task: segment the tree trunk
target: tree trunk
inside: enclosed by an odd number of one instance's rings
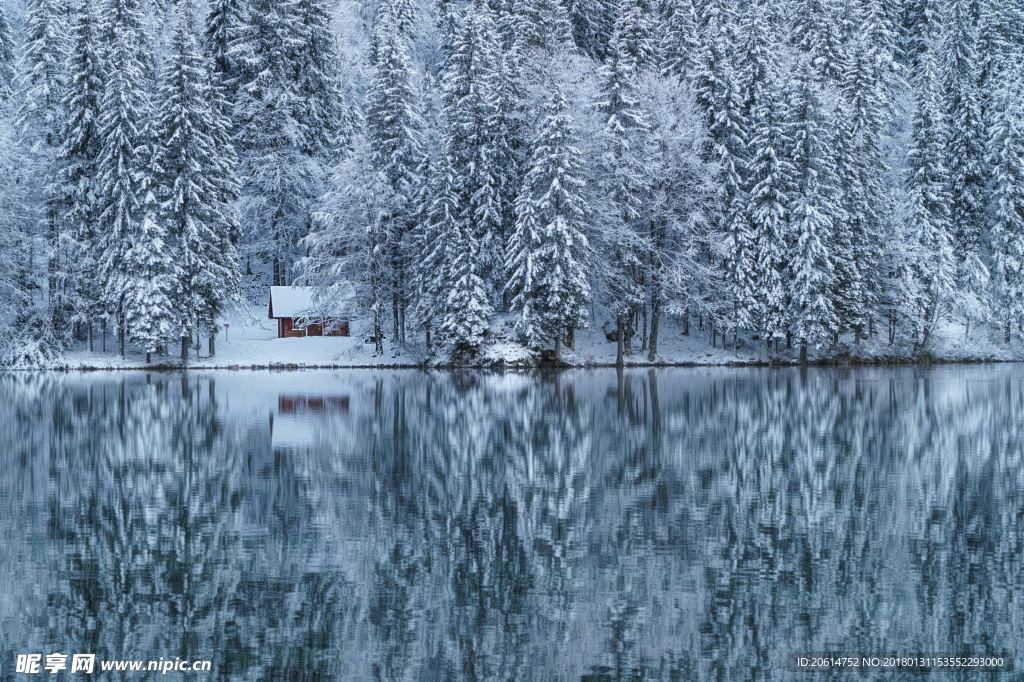
[[[375,350],[375,355],[379,356],[383,355],[382,323],[381,317],[378,304],[374,309],[374,328]]]
[[[641,351],[647,349],[648,340],[647,312],[645,304],[640,314],[642,331],[641,332]]]
[[[571,350],[575,348],[575,334],[576,330],[574,326],[570,325],[567,330],[566,337],[566,347]]]
[[[208,345],[209,355],[211,358],[215,356],[216,344],[216,331],[211,331],[209,336],[209,340]]]
[[[395,291],[392,297],[392,322],[393,346],[397,348],[399,344],[400,336],[400,328],[399,310],[400,306],[399,299],[399,295],[397,291]]]
[[[104,316],[102,324],[101,347],[103,353],[107,352],[107,318]]]
[[[404,348],[406,341],[405,314],[407,305],[405,289],[405,265],[403,257],[399,256],[398,261],[398,285],[397,289],[398,295],[398,307],[397,311],[398,321],[398,333],[397,338],[399,346]]]
[[[147,350],[146,355],[146,357],[145,361],[147,365],[151,364],[152,360],[151,352]]]
[[[788,330],[787,329],[786,336],[786,347],[787,351],[792,349],[792,332]]]
[[[617,331],[616,338],[617,347],[616,362],[616,367],[622,368],[624,361],[624,324],[622,315],[621,313],[617,315],[616,322],[616,327]]]
[[[808,347],[806,341],[802,341],[800,349],[800,364],[805,366],[808,362]]]
[[[91,319],[87,322],[88,330],[88,349],[90,353],[94,352],[94,325]]]
[[[1012,325],[1010,321],[1007,321],[1005,327],[1005,341],[1008,346],[1011,342],[1012,336]]]
[[[625,355],[632,355],[632,339],[635,328],[635,307],[629,312],[629,317],[625,320],[624,337],[623,342]]]
[[[126,331],[124,317],[119,316],[118,325],[118,335],[119,353],[122,358],[126,357]]]
[[[47,273],[48,303],[51,326],[55,334],[63,334],[63,313],[59,291],[59,282],[58,278],[59,266],[59,240],[57,212],[53,198],[47,198]]]
[[[189,350],[190,343],[191,339],[188,335],[183,335],[181,338],[181,350],[180,348],[181,356],[181,361],[183,365],[188,362]]]
[[[657,359],[658,334],[659,336],[661,306],[660,293],[653,293],[657,288],[656,280],[652,280],[652,294],[651,309],[650,332],[648,354],[648,361],[653,362]]]
[[[690,336],[690,317],[689,308],[687,307],[684,314],[683,323],[683,336]]]

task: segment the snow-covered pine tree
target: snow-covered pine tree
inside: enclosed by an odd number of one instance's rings
[[[492,14],[484,2],[464,9],[442,73],[442,91],[445,110],[451,132],[449,148],[459,181],[459,193],[463,224],[474,229],[478,262],[473,269],[492,286],[502,279],[502,250],[506,239],[501,191],[504,184],[500,176],[507,170],[497,166],[502,145],[501,103],[498,79],[501,73],[496,34]]]
[[[819,348],[831,341],[839,326],[833,299],[835,278],[833,256],[830,252],[837,223],[842,221],[841,208],[835,200],[838,181],[830,148],[832,140],[829,135],[815,68],[807,57],[799,59],[796,85],[792,93],[788,116],[794,131],[793,159],[796,179],[790,214],[791,251],[788,258],[790,277],[790,317],[794,334],[800,345],[800,361],[806,362],[809,348]]]
[[[799,50],[808,58],[820,77],[833,84],[838,82],[845,59],[844,38],[840,22],[843,12],[843,5],[837,0],[796,0],[792,19],[793,23],[791,35]]]
[[[764,275],[758,261],[763,225],[754,223],[750,211],[750,193],[756,181],[747,174],[752,168],[752,156],[759,151],[751,145],[756,127],[755,109],[762,115],[768,115],[764,104],[777,98],[777,66],[774,52],[775,34],[766,2],[756,2],[747,6],[740,19],[739,42],[735,68],[727,61],[719,65],[719,99],[715,107],[710,130],[714,159],[719,161],[722,181],[720,227],[725,237],[724,246],[725,264],[732,297],[730,324],[735,340],[739,328],[754,329],[762,315],[759,286],[759,275]]]
[[[737,340],[739,328],[752,328],[757,310],[753,289],[753,264],[754,252],[749,223],[746,219],[745,181],[742,175],[746,157],[749,125],[744,122],[744,103],[734,59],[737,54],[738,17],[733,3],[717,0],[704,6],[701,58],[695,69],[695,94],[705,112],[708,130],[706,158],[718,164],[719,203],[712,215],[712,229],[720,233],[720,238],[706,257],[722,265],[725,271],[728,292],[719,318],[712,321],[712,333],[717,335],[719,323],[732,331],[734,344]]]
[[[55,169],[62,115],[61,102],[66,76],[67,39],[62,9],[58,0],[33,0],[29,3],[26,25],[26,36],[18,66],[17,86],[19,106],[17,118],[27,149],[27,161],[36,173],[33,182],[40,192],[36,204],[46,241],[47,285],[46,342],[65,343],[66,319],[68,315],[66,264],[65,252],[67,248],[59,219],[60,190]]]
[[[699,60],[700,44],[697,33],[698,20],[693,0],[666,0],[663,4],[663,20],[660,28],[661,34],[659,50],[662,74],[686,80],[693,80],[695,67]]]
[[[338,56],[335,47],[335,39],[331,31],[331,16],[326,0],[295,0],[296,6],[295,26],[299,30],[296,39],[297,90],[300,106],[297,116],[303,128],[307,154],[324,160],[334,151],[340,148],[343,141],[338,139],[341,108],[340,82],[337,70]]]
[[[734,28],[737,19],[733,6],[723,0],[711,0],[702,7],[703,12],[698,18],[699,51],[693,70],[693,81],[697,100],[704,110],[708,120],[708,130],[712,129],[718,106],[724,100],[723,92],[728,86],[723,75],[729,67],[729,61],[735,53],[734,37],[736,32]]]
[[[205,37],[205,47],[207,55],[212,59],[214,71],[228,103],[233,104],[235,100],[235,93],[241,73],[236,61],[236,47],[243,34],[247,20],[246,16],[247,4],[244,0],[211,0],[206,18]]]
[[[397,346],[405,343],[405,318],[409,294],[408,239],[415,226],[418,212],[417,194],[422,184],[418,174],[422,169],[423,149],[421,139],[423,124],[419,111],[419,97],[414,81],[415,74],[405,40],[392,20],[386,20],[378,26],[376,35],[377,55],[367,99],[366,121],[373,166],[388,182],[393,203],[382,218],[389,233],[387,241],[390,264],[388,271],[390,275],[392,339]]]
[[[384,323],[388,305],[388,270],[390,266],[390,227],[387,222],[393,202],[390,185],[384,173],[376,169],[371,162],[373,156],[370,142],[363,134],[354,139],[353,153],[346,156],[334,171],[327,190],[313,214],[313,230],[302,241],[308,254],[298,263],[302,281],[317,288],[317,304],[325,310],[354,317],[359,310],[368,310],[372,318],[372,336],[376,356],[383,355]]]
[[[992,96],[1000,87],[998,79],[1005,63],[1009,60],[1020,58],[1020,47],[1024,42],[1024,7],[1019,0],[978,0],[970,5],[972,17],[977,25],[977,72],[979,89],[982,95],[981,105],[982,117],[987,127],[992,124]]]
[[[124,254],[124,294],[121,301],[123,318],[129,338],[145,352],[147,365],[151,360],[152,354],[163,349],[178,318],[177,301],[182,278],[172,250],[172,244],[166,229],[159,218],[157,200],[150,191],[143,200],[142,218],[134,239]]]
[[[475,352],[483,342],[492,310],[481,266],[480,244],[477,231],[469,221],[469,217],[460,202],[462,181],[458,176],[461,165],[455,161],[454,143],[450,138],[455,132],[449,130],[449,138],[445,141],[441,166],[442,182],[437,199],[440,205],[434,212],[434,229],[437,242],[439,265],[434,284],[429,288],[437,295],[438,313],[437,318],[439,332],[444,339],[452,343],[456,353]]]
[[[517,23],[519,44],[525,48],[535,48],[549,52],[555,52],[572,45],[573,37],[573,26],[563,0],[519,0]]]
[[[175,292],[175,329],[181,339],[182,359],[186,360],[190,341],[197,333],[206,332],[212,340],[225,302],[238,297],[239,265],[233,237],[234,228],[233,206],[225,202],[223,176],[230,178],[230,162],[218,156],[226,150],[218,142],[226,137],[221,116],[216,106],[212,78],[193,32],[191,4],[186,1],[182,6],[171,44],[171,50],[160,91],[160,111],[154,135],[156,180],[158,187],[159,210],[157,220],[173,241],[174,261],[178,270],[178,285]]]
[[[922,298],[917,307],[923,319],[911,321],[920,332],[920,344],[927,344],[935,327],[948,312],[947,308],[954,293],[956,270],[950,230],[950,199],[947,169],[945,163],[947,131],[943,113],[941,89],[933,47],[919,56],[919,71],[914,90],[915,104],[912,139],[907,159],[908,179],[909,218],[915,241],[915,272]]]
[[[141,49],[145,39],[146,15],[142,9],[140,0],[108,0],[100,16],[105,33],[105,38],[112,40],[115,36],[115,32],[119,26],[123,26],[135,42],[134,49]]]
[[[607,269],[603,274],[603,296],[610,311],[615,317],[617,345],[617,364],[622,364],[624,355],[632,352],[631,343],[634,317],[644,301],[643,270],[648,249],[640,229],[641,206],[644,200],[644,182],[642,142],[646,127],[645,117],[637,98],[635,81],[637,69],[616,30],[610,42],[606,61],[599,72],[600,88],[595,106],[604,124],[598,140],[600,156],[595,167],[602,192],[608,204],[600,231]]]
[[[877,0],[866,0],[861,10],[862,22],[859,35],[851,39],[848,59],[843,72],[840,88],[848,105],[846,117],[854,171],[861,191],[849,198],[860,197],[856,208],[847,207],[859,224],[851,236],[853,252],[862,277],[864,301],[863,306],[867,313],[867,328],[854,327],[855,341],[872,330],[874,308],[881,302],[885,276],[879,244],[892,244],[895,239],[893,224],[894,204],[893,193],[887,178],[889,164],[884,147],[887,136],[891,134],[894,119],[893,94],[897,67],[893,51],[895,42],[890,20]],[[888,301],[891,310],[894,301]]]
[[[416,0],[386,0],[378,6],[378,22],[388,21],[392,22],[396,31],[406,38],[410,37],[415,27],[419,15]]]
[[[49,344],[40,347],[35,327],[42,321],[36,317],[31,298],[32,289],[36,287],[36,275],[31,270],[31,246],[33,238],[31,223],[25,220],[25,209],[32,197],[33,190],[24,179],[27,174],[21,154],[3,153],[0,157],[0,176],[8,179],[0,196],[0,318],[10,322],[0,327],[0,366],[25,366],[38,358],[37,349],[48,355],[57,351]],[[17,149],[21,135],[17,127],[8,123],[0,127],[0,149],[11,150]],[[9,121],[13,102],[0,100],[0,111]]]
[[[877,88],[886,95],[877,104],[876,116],[890,122],[894,114],[894,106],[891,92],[898,78],[902,76],[899,58],[899,19],[897,10],[886,0],[860,0],[855,6],[857,15],[860,19],[860,24],[854,35],[848,37],[847,66],[846,71],[850,70],[850,62],[855,58],[851,55],[859,50],[867,59],[867,64],[864,68],[872,74],[872,81],[877,83]],[[849,78],[844,78],[843,83],[849,82]]]
[[[0,96],[8,98],[15,74],[15,44],[5,4],[0,4]]]
[[[20,103],[17,119],[34,147],[41,145],[52,147],[58,145],[57,134],[60,123],[60,107],[66,80],[66,64],[68,43],[63,13],[59,0],[32,0],[28,4],[28,14],[25,27],[26,35],[18,66],[18,95]]]
[[[73,246],[73,267],[69,268],[70,286],[74,292],[74,312],[76,320],[87,325],[90,352],[94,347],[94,319],[102,313],[96,269],[98,255],[97,196],[98,192],[97,171],[101,147],[99,133],[100,104],[104,82],[97,23],[91,3],[83,1],[77,8],[69,66],[69,83],[62,104],[65,116],[60,137],[62,144],[58,156],[63,221]]]
[[[124,11],[122,20],[114,19],[109,30],[113,39],[105,59],[107,78],[100,104],[98,135],[101,150],[97,165],[97,200],[99,245],[98,272],[106,312],[118,316],[119,352],[125,356],[125,301],[136,281],[126,254],[139,239],[144,215],[145,186],[148,180],[152,158],[150,134],[148,123],[151,111],[150,98],[143,75],[141,24],[133,20],[133,11]]]
[[[323,167],[308,154],[309,143],[302,117],[302,103],[296,78],[300,71],[295,55],[301,48],[297,9],[294,0],[253,0],[245,30],[232,52],[243,74],[235,112],[240,175],[243,181],[243,192],[240,202],[241,212],[247,232],[249,253],[271,263],[273,285],[290,284],[292,266],[298,254],[298,242],[306,233],[311,205],[321,192]]]
[[[986,135],[981,103],[988,93],[981,93],[978,71],[977,33],[967,0],[949,0],[945,13],[944,32],[943,98],[949,134],[947,163],[950,194],[951,237],[957,264],[957,297],[968,331],[972,323],[988,318],[987,292],[988,273],[982,259],[982,245],[985,241],[986,179],[985,157]]]
[[[525,155],[529,145],[526,119],[527,97],[524,91],[519,46],[513,43],[502,50],[499,59],[496,88],[496,102],[492,162],[497,170],[496,179],[501,215],[501,225],[500,234],[506,236],[511,234],[516,220],[515,206],[525,170]]]
[[[989,148],[988,164],[991,169],[991,203],[989,231],[989,240],[992,262],[993,309],[998,313],[998,320],[1004,327],[1005,338],[1009,343],[1014,329],[1021,330],[1024,323],[1024,105],[1024,81],[1021,77],[1021,64],[1017,62],[1005,65],[999,81],[1002,85],[993,102],[993,120]]]
[[[900,41],[902,57],[912,72],[916,72],[920,64],[921,56],[931,49],[930,43],[938,33],[942,20],[940,8],[940,0],[908,0],[903,4],[902,13],[902,21]]]
[[[728,329],[732,331],[735,346],[739,329],[753,329],[759,314],[757,284],[756,241],[746,214],[747,199],[746,195],[747,181],[744,175],[747,163],[749,124],[743,112],[742,94],[734,71],[729,65],[722,70],[721,80],[723,87],[719,92],[723,98],[717,103],[709,133],[712,149],[712,158],[719,163],[720,201],[718,227],[723,236],[722,251],[730,289],[731,309],[727,319]]]
[[[748,5],[741,15],[740,19],[738,52],[735,56],[736,66],[736,78],[742,104],[742,119],[750,126],[753,109],[765,100],[778,96],[777,87],[778,69],[778,50],[779,46],[776,28],[772,23],[767,2],[759,0]]]
[[[648,0],[620,0],[618,16],[613,30],[619,42],[619,47],[629,58],[636,69],[641,70],[656,66],[660,60],[658,49],[661,43],[655,39],[656,25],[653,10]]]
[[[237,254],[242,235],[242,229],[239,221],[237,204],[241,189],[241,183],[238,174],[239,160],[234,140],[233,123],[231,116],[231,105],[224,88],[215,71],[211,67],[209,90],[211,94],[211,103],[210,110],[211,122],[209,128],[214,150],[212,157],[218,166],[213,175],[213,181],[221,204],[229,209],[224,214],[229,239]]]
[[[564,95],[555,87],[546,105],[545,116],[534,141],[532,154],[517,205],[518,220],[508,246],[506,259],[507,287],[512,293],[512,311],[517,315],[519,328],[532,348],[547,349],[553,344],[556,356],[563,339],[573,339],[574,330],[585,327],[590,296],[587,264],[590,246],[584,234],[585,220],[581,156]]]
[[[832,128],[836,133],[832,147],[837,184],[837,200],[842,214],[835,216],[831,252],[835,275],[833,297],[839,332],[852,329],[859,340],[860,330],[865,328],[870,314],[866,270],[871,264],[865,260],[865,247],[869,233],[870,206],[874,200],[864,182],[853,114],[849,102],[842,101],[834,112]]]
[[[746,216],[750,226],[755,255],[755,275],[758,304],[758,321],[768,343],[783,339],[786,333],[788,300],[786,265],[789,248],[788,224],[792,190],[795,185],[794,168],[786,153],[789,147],[785,139],[789,131],[785,125],[784,91],[779,82],[778,70],[773,60],[769,59],[757,71],[761,73],[757,81],[748,80],[751,132],[748,157],[745,162],[745,176],[748,184]]]
[[[429,353],[432,349],[434,329],[444,314],[444,281],[446,250],[446,231],[458,222],[459,210],[455,173],[450,157],[442,154],[436,161],[428,156],[423,157],[425,166],[420,176],[423,181],[418,200],[420,211],[412,241],[413,253],[411,272],[412,277],[413,315],[424,327],[426,346]]]
[[[616,12],[614,0],[567,0],[567,8],[576,45],[585,54],[595,59],[603,59],[612,30]]]

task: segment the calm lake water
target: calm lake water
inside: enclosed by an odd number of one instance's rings
[[[92,652],[99,658],[211,658],[214,672],[185,679],[278,680],[678,680],[826,679],[790,670],[796,652],[876,654],[999,653],[1024,663],[1024,366],[839,370],[750,369],[606,370],[543,375],[437,374],[362,371],[273,373],[0,375],[0,648],[3,679],[13,678],[16,653]]]

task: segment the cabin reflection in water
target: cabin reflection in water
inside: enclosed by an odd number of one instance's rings
[[[276,412],[271,412],[268,419],[273,450],[295,448],[314,447],[322,441],[323,426],[339,415],[348,414],[350,407],[350,396],[339,394],[280,393],[278,397]]]

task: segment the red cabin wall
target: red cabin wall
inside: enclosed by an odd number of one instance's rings
[[[296,338],[308,336],[324,336],[322,326],[318,324],[313,324],[307,325],[305,329],[295,327],[294,318],[278,318],[278,338]],[[346,337],[350,335],[348,322],[343,322],[339,329],[329,332],[326,336],[339,337]]]

